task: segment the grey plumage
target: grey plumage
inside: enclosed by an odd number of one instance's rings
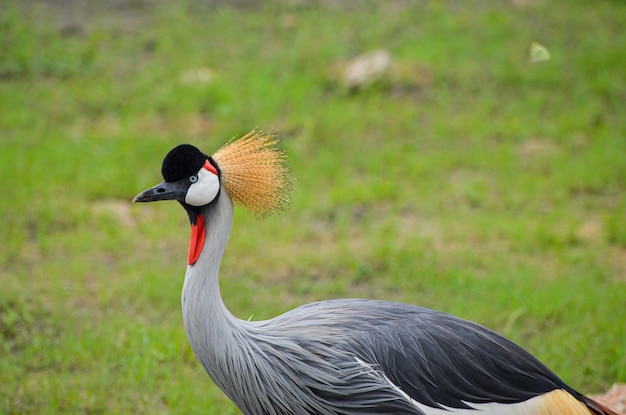
[[[255,322],[240,320],[230,313],[221,300],[218,277],[220,264],[231,230],[234,214],[231,193],[243,205],[260,214],[282,206],[285,201],[282,192],[289,187],[281,178],[285,172],[282,154],[269,148],[274,143],[271,136],[253,133],[224,147],[211,158],[189,145],[178,146],[166,156],[163,167],[164,182],[139,194],[133,201],[178,200],[188,213],[192,228],[187,270],[182,293],[183,320],[192,349],[212,379],[246,415],[336,415],[395,414],[434,415],[481,413],[485,415],[615,414],[568,386],[544,365],[523,349],[489,329],[459,318],[416,306],[382,301],[350,299],[323,301],[302,306],[270,320]]]
[[[402,304],[369,300],[344,299],[307,304],[268,321],[250,322],[235,318],[226,308],[220,296],[218,280],[219,264],[232,226],[232,202],[224,193],[218,200],[204,211],[208,232],[205,250],[195,265],[188,267],[183,290],[183,314],[186,330],[194,352],[214,381],[245,414],[422,414],[412,400],[434,407],[468,408],[464,402],[518,402],[557,388],[570,389],[548,369],[522,349],[493,332],[467,321],[423,308]],[[406,395],[398,393],[400,387]]]

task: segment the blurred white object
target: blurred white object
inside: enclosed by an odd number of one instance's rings
[[[201,67],[187,70],[183,72],[179,75],[179,82],[183,84],[203,83],[207,83],[212,80],[213,76],[213,72],[209,68]]]
[[[530,46],[529,56],[530,62],[535,63],[543,62],[550,60],[550,53],[546,47],[542,45],[537,42],[532,42]]]
[[[341,80],[343,85],[347,88],[351,89],[356,88],[361,88],[371,84],[387,76],[391,67],[391,56],[389,52],[385,50],[375,50],[357,56],[348,63],[342,74]]]

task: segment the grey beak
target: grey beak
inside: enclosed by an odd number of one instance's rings
[[[173,200],[184,201],[188,188],[188,184],[183,180],[175,182],[167,182],[165,181],[145,190],[137,195],[132,201],[133,203],[138,202],[149,202],[165,200]]]

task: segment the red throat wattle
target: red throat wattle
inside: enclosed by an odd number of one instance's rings
[[[196,218],[196,223],[191,225],[191,231],[189,248],[188,255],[188,264],[191,265],[195,264],[202,250],[205,241],[206,233],[205,223],[205,219],[203,215],[199,214]]]

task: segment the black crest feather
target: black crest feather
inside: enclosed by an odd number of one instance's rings
[[[162,166],[162,175],[165,181],[170,182],[174,182],[193,175],[197,173],[209,157],[194,146],[189,144],[181,144],[170,151],[164,158]]]

